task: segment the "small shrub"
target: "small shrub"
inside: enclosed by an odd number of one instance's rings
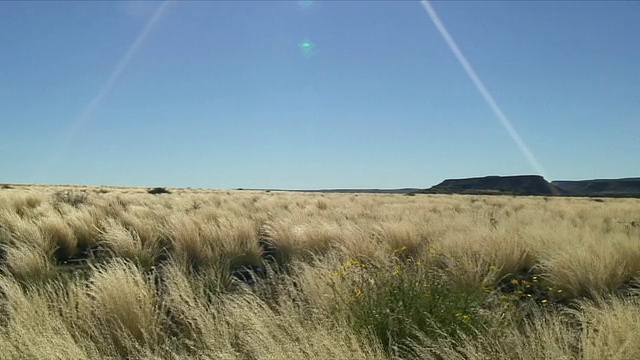
[[[163,187],[156,187],[147,191],[150,194],[156,195],[161,194],[171,194],[171,192],[165,188]]]
[[[57,192],[53,194],[53,203],[63,203],[68,204],[74,207],[78,207],[81,205],[86,204],[89,200],[89,194],[84,191],[79,191],[63,190]]]

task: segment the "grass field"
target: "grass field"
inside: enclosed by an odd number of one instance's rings
[[[7,185],[0,189],[0,353],[4,359],[110,359],[115,358],[188,359],[640,359],[640,199],[610,199],[434,195],[337,194],[171,189],[171,194],[151,195],[141,188],[117,188]]]

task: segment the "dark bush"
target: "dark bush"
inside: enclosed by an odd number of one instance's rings
[[[156,187],[147,191],[150,194],[156,195],[161,194],[171,194],[171,192],[165,188],[163,187]]]

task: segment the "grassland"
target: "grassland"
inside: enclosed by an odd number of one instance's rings
[[[173,189],[171,194],[151,195],[144,189],[13,185],[0,188],[0,349],[4,359],[110,359],[114,358],[187,359],[640,359],[640,200],[493,196],[334,194]]]

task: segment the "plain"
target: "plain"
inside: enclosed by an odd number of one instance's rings
[[[623,359],[640,358],[640,300],[637,296],[640,277],[640,199],[435,195],[337,194],[189,189],[170,189],[168,194],[149,195],[147,189],[68,186],[7,185],[0,189],[0,351],[6,359],[98,359],[103,358],[198,359],[355,359]]]

